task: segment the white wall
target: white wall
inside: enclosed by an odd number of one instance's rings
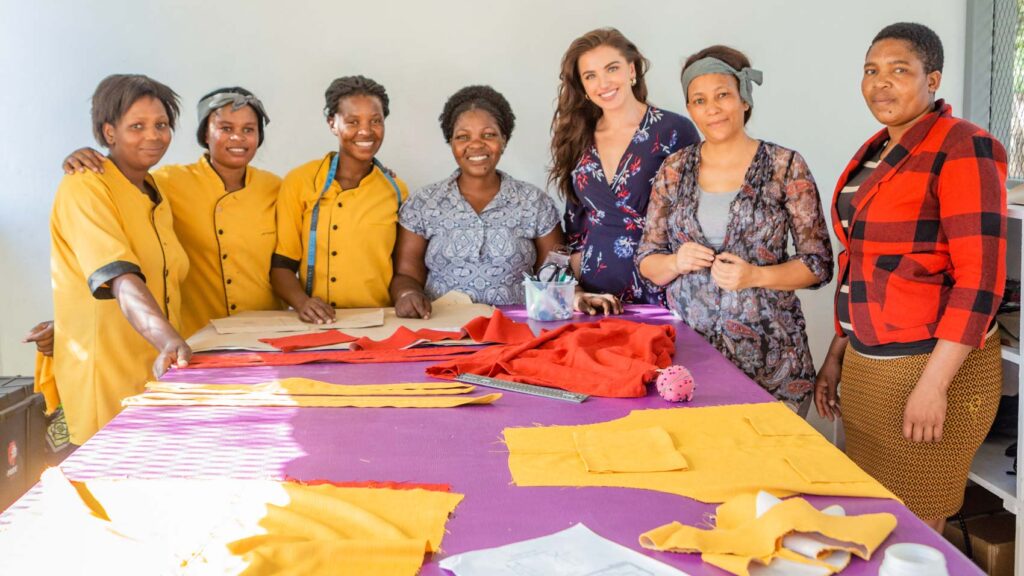
[[[827,201],[839,172],[862,141],[878,128],[859,96],[860,66],[871,37],[885,24],[906,20],[928,24],[943,38],[947,55],[942,93],[958,112],[962,101],[965,0],[866,0],[847,2],[814,0],[630,1],[601,0],[550,2],[534,0],[363,2],[242,0],[153,2],[135,0],[69,1],[0,1],[0,374],[31,373],[33,350],[20,339],[36,321],[50,318],[48,214],[52,196],[61,175],[58,164],[71,149],[90,144],[89,98],[98,80],[113,72],[141,72],[167,83],[181,94],[185,112],[166,162],[192,162],[197,156],[194,104],[205,91],[224,85],[247,86],[263,99],[273,120],[255,164],[279,173],[329,150],[333,142],[321,115],[324,88],[337,76],[362,73],[385,84],[393,101],[381,158],[415,188],[448,175],[454,165],[436,122],[446,96],[466,84],[487,82],[505,94],[517,115],[517,127],[501,166],[504,170],[539,185],[545,182],[551,116],[561,55],[571,40],[591,28],[615,25],[637,44],[654,65],[648,77],[652,103],[683,113],[678,73],[685,56],[712,43],[726,43],[745,51],[765,74],[765,84],[755,91],[756,108],[750,127],[753,134],[799,150],[807,159]],[[815,358],[819,363],[831,334],[831,288],[802,294]]]

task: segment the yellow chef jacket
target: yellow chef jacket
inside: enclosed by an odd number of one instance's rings
[[[389,285],[392,277],[392,252],[395,245],[399,204],[395,190],[381,170],[376,166],[354,189],[342,190],[338,182],[334,180],[319,202],[313,294],[336,308],[382,307],[390,305]],[[298,271],[300,283],[305,288],[307,272],[307,260],[312,212],[326,180],[334,152],[321,159],[309,162],[291,171],[283,180],[277,206],[277,246],[274,257],[274,266]],[[395,178],[403,200],[408,196],[407,188],[402,180]]]
[[[131,183],[110,160],[105,160],[103,174],[88,172],[64,176],[55,196],[51,217],[51,269],[55,318],[54,373],[73,444],[82,444],[119,412],[123,398],[142,392],[158,353],[125,319],[111,291],[111,280],[128,272],[140,275],[174,328],[180,328],[180,285],[188,270],[188,259],[174,232],[171,208],[163,199],[156,203]],[[146,179],[156,189],[154,180]]]
[[[194,164],[165,166],[153,172],[153,176],[169,203],[174,216],[174,229],[189,259],[189,272],[182,286],[182,336],[186,338],[205,326],[211,318],[220,318],[245,310],[281,309],[281,304],[273,293],[269,280],[270,263],[276,243],[275,222],[275,207],[281,179],[272,173],[249,166],[246,172],[244,187],[233,192],[226,191],[222,180],[211,165],[207,156],[203,156]]]

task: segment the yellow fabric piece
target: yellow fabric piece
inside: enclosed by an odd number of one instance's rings
[[[737,575],[747,576],[751,561],[766,565],[776,558],[836,569],[820,559],[812,559],[782,548],[783,537],[796,532],[829,538],[827,549],[846,551],[867,560],[895,528],[898,520],[891,514],[883,513],[854,516],[834,516],[823,513],[801,498],[793,498],[777,504],[760,517],[756,516],[756,495],[743,493],[717,508],[715,529],[704,530],[674,522],[656,528],[641,535],[639,544],[648,549],[686,553],[702,553],[703,560]]]
[[[481,396],[469,397],[430,396],[426,397],[396,396],[290,396],[274,394],[261,395],[191,394],[157,392],[141,394],[123,399],[123,406],[238,406],[261,407],[335,407],[380,408],[386,407],[401,408],[449,408],[469,405],[490,404],[501,398],[501,393],[493,393]]]
[[[781,403],[769,403],[696,408],[680,408],[634,411],[624,418],[586,426],[561,426],[505,429],[504,436],[510,452],[509,465],[515,484],[522,486],[608,486],[646,489],[676,494],[709,503],[723,502],[740,494],[763,490],[779,497],[801,493],[825,495],[874,497],[897,499],[894,495],[850,461],[843,453],[817,433],[803,433],[786,436],[760,436],[749,423],[748,417],[783,420],[789,419],[795,431],[814,429]],[[589,474],[575,446],[573,434],[582,431],[617,433],[660,426],[671,436],[674,446],[686,459],[689,468],[684,471],[604,474]],[[825,474],[810,483],[787,460],[788,456],[800,463],[817,462]]]
[[[347,396],[434,395],[463,394],[471,392],[476,388],[472,385],[455,382],[434,382],[350,385],[330,383],[304,378],[295,377],[248,385],[213,384],[151,381],[145,386],[149,392],[159,392],[210,395],[220,394],[229,395],[258,395],[263,394],[300,395]]]
[[[174,229],[190,261],[189,272],[182,286],[182,336],[186,338],[207,324],[210,319],[224,317],[240,311],[278,309],[282,307],[272,290],[269,280],[270,263],[276,244],[275,207],[281,182],[279,177],[269,172],[250,166],[246,169],[244,188],[231,192],[226,191],[222,181],[204,154],[197,162],[185,165],[166,165],[154,171],[152,175],[169,202],[174,218]]]
[[[45,514],[33,522],[27,532],[5,534],[4,545],[17,550],[20,558],[0,557],[0,566],[7,568],[12,560],[24,561],[24,568],[38,568],[39,558],[50,558],[44,547],[61,540],[90,544],[88,555],[69,555],[78,568],[69,573],[109,573],[110,563],[115,558],[119,569],[129,567],[143,570],[124,572],[143,574],[342,574],[412,576],[418,571],[425,554],[439,550],[447,519],[464,497],[459,494],[418,489],[406,490],[338,487],[330,485],[307,486],[288,482],[233,480],[98,480],[71,483],[55,468],[43,474],[41,500]]]
[[[249,564],[240,576],[301,576],[321,574],[333,576],[397,576],[418,574],[423,560],[423,542],[414,540],[397,540],[380,542],[354,541],[324,541],[266,544],[245,556]]]
[[[61,404],[54,374],[53,356],[46,356],[37,351],[34,372],[34,392],[43,394],[45,405],[45,413],[48,415],[52,414]]]
[[[701,554],[701,560],[737,576],[751,576],[751,568],[758,564],[767,565],[773,561],[782,560],[823,568],[833,573],[839,572],[849,564],[849,555],[846,556],[846,562],[838,566],[831,565],[822,559],[818,560],[808,558],[783,548],[775,554],[763,559],[757,559],[725,554]],[[778,574],[779,567],[773,566]]]
[[[375,167],[355,189],[343,190],[335,180],[320,201],[317,232],[316,261],[313,295],[338,308],[387,307],[391,305],[388,289],[393,271],[391,258],[396,239],[399,206],[394,189],[379,168]],[[307,265],[306,261],[312,212],[328,175],[333,152],[320,159],[309,162],[291,171],[282,182],[277,208],[277,241],[276,254],[300,263],[299,274],[300,284],[305,287]],[[402,180],[395,178],[403,199],[408,196],[408,189]]]
[[[147,287],[174,327],[180,327],[180,285],[188,271],[188,260],[174,233],[170,205],[162,199],[158,204],[129,182],[111,161],[104,160],[102,175],[90,171],[64,176],[55,196],[50,220],[51,242],[51,269],[55,321],[54,374],[73,444],[82,444],[120,411],[122,398],[141,392],[158,352],[130,326],[110,292],[111,279],[136,270],[144,277]],[[147,178],[155,189],[157,183]]]
[[[583,461],[588,472],[595,473],[620,472],[654,472],[678,470],[685,470],[687,466],[686,459],[675,449],[671,436],[662,428],[647,428],[620,432],[593,430],[583,430],[574,432],[573,437],[580,457]]]
[[[760,436],[782,436],[805,435],[815,435],[818,433],[814,429],[804,425],[803,421],[798,419],[794,420],[778,413],[767,413],[747,416],[746,420]]]

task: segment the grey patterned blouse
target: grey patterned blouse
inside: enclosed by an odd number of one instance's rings
[[[402,227],[428,240],[425,263],[428,272],[425,289],[427,296],[434,299],[451,290],[459,290],[469,295],[474,302],[495,305],[523,304],[524,300],[522,285],[523,271],[532,274],[536,259],[535,239],[550,233],[559,223],[560,216],[552,199],[542,189],[498,171],[501,181],[499,191],[479,215],[460,193],[457,181],[460,171],[456,170],[449,178],[427,186],[412,195],[400,210],[399,221]]]
[[[813,388],[815,373],[805,331],[806,324],[796,292],[757,288],[729,291],[718,288],[707,269],[679,276],[666,289],[669,307],[738,367],[778,399],[799,404]],[[833,272],[833,258],[828,229],[823,215],[815,182],[803,158],[795,151],[762,141],[746,174],[742,188],[731,204],[722,251],[733,253],[754,265],[773,265],[799,258],[819,280],[816,289],[830,282]],[[701,144],[694,144],[668,157],[655,177],[647,217],[647,224],[635,261],[655,253],[673,254],[685,241],[708,244],[698,221],[698,176]],[[791,256],[786,247],[791,236],[795,252]]]

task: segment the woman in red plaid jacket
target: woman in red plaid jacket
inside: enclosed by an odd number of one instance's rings
[[[941,41],[933,31],[919,24],[900,23],[886,27],[874,39],[866,55],[861,90],[870,111],[885,127],[862,146],[839,179],[832,205],[833,228],[844,250],[839,255],[839,288],[836,295],[836,334],[816,381],[815,400],[819,414],[830,419],[841,413],[837,388],[842,380],[842,412],[849,456],[860,466],[900,497],[914,513],[940,531],[946,517],[959,511],[970,465],[994,418],[1002,382],[1000,346],[993,319],[1001,299],[1005,278],[1006,195],[1006,154],[999,142],[979,127],[952,116],[951,106],[934,98],[941,81],[943,53]]]

